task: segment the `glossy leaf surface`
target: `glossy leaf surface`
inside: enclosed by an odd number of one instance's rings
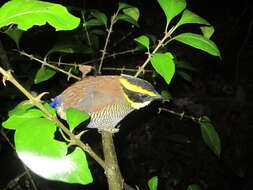
[[[30,109],[26,111],[25,111],[22,113],[20,113],[12,114],[12,116],[8,118],[5,122],[2,123],[3,127],[7,128],[8,129],[16,129],[16,130],[22,127],[24,122],[25,123],[26,123],[30,121],[31,119],[36,118],[40,118],[45,116],[44,113],[37,109]]]
[[[195,48],[199,49],[208,53],[214,56],[219,56],[220,58],[220,52],[218,48],[214,42],[203,36],[198,34],[190,33],[184,33],[180,34],[171,39],[172,40],[176,40],[191,46]]]
[[[74,183],[87,184],[92,182],[92,177],[85,156],[84,152],[77,148],[75,151],[68,155],[66,155],[67,151],[67,145],[63,142],[58,141],[54,140],[54,133],[56,129],[56,125],[53,121],[42,118],[33,118],[29,122],[23,123],[22,128],[19,128],[15,133],[15,139],[16,150],[19,157],[32,171],[41,176],[47,179],[61,181],[69,183]]]
[[[134,39],[134,40],[148,49],[149,49],[149,46],[150,42],[148,37],[144,35],[140,36]]]
[[[129,16],[137,22],[139,18],[140,15],[139,10],[139,9],[135,7],[133,7],[129,8],[123,9],[123,13]]]
[[[213,34],[215,30],[213,26],[203,26],[201,27],[200,27],[202,34],[203,32],[203,36],[204,36],[209,39],[210,39],[210,38]]]
[[[79,111],[79,110],[73,108],[69,108],[68,110],[67,108],[66,115],[67,123],[69,124],[71,132],[76,126],[77,126],[84,121],[88,119],[89,119],[90,116],[87,113]]]
[[[186,4],[185,0],[158,0],[159,5],[160,5],[164,12],[166,16],[167,22],[168,25],[172,19],[185,9],[186,5]]]
[[[123,9],[132,7],[132,6],[128,4],[123,2],[119,2],[118,11],[122,10]]]
[[[210,25],[209,22],[208,22],[204,19],[196,14],[186,9],[183,13],[181,18],[177,24],[176,26],[178,27],[179,26],[185,24],[197,24]]]
[[[157,53],[152,56],[151,61],[152,64],[156,71],[164,78],[167,83],[168,84],[169,84],[175,72],[175,65],[173,59],[173,55],[171,53],[167,52],[168,53]]]
[[[56,71],[54,71],[54,70],[44,66],[45,67],[41,67],[37,72],[34,79],[34,83],[37,84],[41,82],[45,81],[53,77],[56,73]]]
[[[138,27],[139,27],[139,24],[135,21],[137,20],[135,20],[131,17],[125,14],[118,14],[116,18],[115,22],[120,21],[125,21],[130,23]]]
[[[157,190],[158,184],[158,178],[159,177],[156,176],[152,177],[150,180],[149,178],[148,184],[149,190]]]
[[[204,141],[217,156],[219,157],[221,152],[221,145],[219,136],[214,127],[211,123],[208,117],[204,116],[203,119],[205,121],[200,122],[200,125],[202,137]]]
[[[95,10],[97,11],[93,11],[92,10],[91,15],[93,15],[101,25],[105,25],[106,27],[107,23],[107,16],[103,13],[99,11]]]
[[[11,24],[17,24],[19,29],[24,30],[28,29],[35,25],[43,25],[47,23],[54,27],[57,30],[71,30],[77,27],[80,23],[80,19],[70,14],[65,7],[59,4],[51,3],[42,1],[34,0],[13,0],[4,4],[0,9],[0,27],[2,27]]]

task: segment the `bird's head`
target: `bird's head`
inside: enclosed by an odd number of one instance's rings
[[[150,83],[146,81],[132,76],[126,75],[121,75],[120,80],[119,78],[121,86],[124,92],[124,96],[126,99],[134,109],[139,109],[146,106],[155,100],[160,100],[164,99],[162,97],[154,88]]]

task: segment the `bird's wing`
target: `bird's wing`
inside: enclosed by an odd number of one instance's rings
[[[98,111],[106,107],[106,106],[118,103],[122,103],[125,99],[120,85],[119,78],[121,76],[99,76],[93,77],[86,77],[80,81],[75,83],[60,94],[61,104],[64,108],[65,111],[68,108],[75,108],[85,112],[90,113]]]

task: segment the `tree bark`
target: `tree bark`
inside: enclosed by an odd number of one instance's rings
[[[101,131],[102,138],[103,150],[104,154],[105,168],[105,173],[107,178],[109,189],[110,190],[122,190],[123,188],[124,183],[119,167],[115,150],[113,139],[113,134],[109,132],[103,131],[102,133]]]

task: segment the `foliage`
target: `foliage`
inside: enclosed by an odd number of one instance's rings
[[[0,27],[5,27],[15,23],[16,27],[11,27],[4,32],[14,40],[19,49],[19,42],[24,30],[28,30],[35,25],[41,26],[47,23],[57,30],[74,30],[67,33],[72,34],[73,38],[61,40],[54,45],[44,56],[44,61],[56,55],[80,54],[93,57],[101,52],[99,50],[101,37],[106,37],[106,39],[99,66],[102,66],[103,60],[106,55],[107,47],[113,26],[121,21],[140,27],[138,23],[140,13],[138,8],[128,4],[120,2],[116,12],[109,20],[106,14],[98,10],[82,11],[83,17],[83,23],[80,24],[80,19],[70,14],[64,6],[58,4],[35,0],[26,0],[25,5],[23,0],[11,0],[3,5],[0,9]],[[15,130],[14,140],[17,153],[21,160],[32,170],[36,173],[48,179],[61,181],[71,183],[87,184],[92,182],[92,176],[89,169],[85,154],[78,146],[71,154],[67,154],[69,144],[71,145],[70,139],[65,139],[67,142],[62,142],[56,139],[54,134],[57,132],[57,123],[50,118],[42,111],[27,102],[22,102],[9,112],[7,120],[2,124],[6,129]],[[156,72],[164,79],[167,84],[170,84],[175,73],[188,82],[192,82],[191,75],[184,70],[191,71],[196,71],[196,69],[183,61],[178,61],[176,57],[168,48],[168,45],[174,41],[177,41],[203,51],[214,56],[220,57],[220,51],[214,42],[210,39],[215,29],[204,19],[187,9],[185,0],[158,0],[159,5],[163,11],[166,18],[166,24],[164,27],[164,36],[159,40],[155,37],[151,35],[144,35],[134,38],[135,42],[144,47],[147,54],[147,59],[134,76],[138,76],[150,62]],[[221,151],[221,143],[217,132],[208,117],[205,116],[197,121],[200,127],[203,140],[219,158]],[[71,132],[80,124],[89,118],[89,114],[73,109],[66,110],[66,120]],[[43,65],[37,71],[33,80],[35,84],[43,82],[55,76],[56,71]],[[184,24],[199,24],[203,34],[187,33],[181,33],[174,35],[175,31]],[[158,176],[151,178],[148,182],[149,190],[156,190],[158,183]],[[45,170],[33,161],[36,160],[49,166],[50,170]],[[168,99],[173,99],[169,91],[163,90],[161,94]],[[49,107],[48,104],[44,103],[45,108],[54,116],[56,116],[55,110]],[[179,21],[172,27],[171,22],[176,16],[180,16]],[[198,189],[197,185],[190,185],[188,189]],[[73,69],[72,65],[66,65],[63,69]],[[60,130],[62,136],[65,138],[64,133]]]
[[[66,156],[68,147],[65,143],[54,139],[54,134],[56,131],[56,123],[51,120],[40,110],[32,106],[29,102],[25,101],[17,105],[14,109],[9,112],[9,118],[4,122],[2,124],[4,128],[15,130],[14,141],[17,153],[20,159],[33,171],[39,175],[52,180],[57,180],[72,183],[88,184],[92,182],[92,178],[84,152],[79,148],[77,148],[71,153]],[[75,119],[81,114],[86,114],[73,110],[68,112],[68,117],[73,118],[68,121],[72,129],[78,125],[81,119]],[[55,110],[47,104],[44,104],[45,108],[54,115],[56,115]],[[87,118],[80,118],[83,120],[88,119]]]
[[[149,178],[148,185],[150,190],[157,190],[158,182],[158,178],[159,177],[156,176],[152,177],[150,180]]]

